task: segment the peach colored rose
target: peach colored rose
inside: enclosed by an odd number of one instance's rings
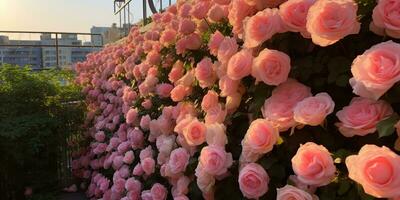
[[[400,3],[396,0],[379,0],[377,5],[373,10],[372,18],[373,20],[370,26],[372,31],[377,34],[382,35],[388,35],[394,38],[400,38],[400,16],[399,18]]]
[[[217,104],[219,105],[214,106],[207,110],[205,118],[205,122],[208,124],[217,123],[223,123],[225,120],[227,114],[227,110],[223,108],[223,105],[221,104]]]
[[[369,49],[365,51],[362,55],[357,56],[352,65],[351,70],[354,77],[350,79],[350,83],[353,88],[353,92],[358,95],[369,98],[378,99],[396,83],[400,80],[400,44],[391,41],[387,41],[373,46]]]
[[[183,85],[177,85],[176,87],[171,90],[171,99],[176,102],[182,101],[184,98],[185,97],[191,93],[191,88]]]
[[[307,192],[295,187],[290,185],[287,185],[282,188],[278,188],[277,191],[277,200],[318,200],[318,197],[312,195]]]
[[[205,142],[206,138],[206,128],[205,124],[199,121],[195,118],[184,128],[183,132],[183,136],[184,136],[187,143],[192,146],[196,146],[201,144]]]
[[[206,124],[206,140],[208,145],[211,145],[224,147],[228,142],[226,133],[226,128],[223,124],[219,123],[214,123],[212,124]]]
[[[211,6],[211,2],[209,1],[197,1],[192,8],[191,13],[192,16],[197,19],[201,19],[200,20],[206,17],[209,10]]]
[[[210,58],[206,57],[205,57],[198,63],[197,64],[195,70],[195,76],[196,78],[199,82],[200,87],[203,88],[209,87],[213,85],[217,78],[217,76],[213,69],[213,64]]]
[[[172,44],[176,41],[176,37],[177,33],[175,30],[171,29],[167,29],[163,31],[160,38],[160,43],[164,46],[166,47]]]
[[[307,15],[310,7],[317,1],[315,0],[290,0],[285,2],[279,6],[279,13],[284,24],[287,30],[294,32],[300,32],[301,35],[306,38],[310,38],[310,33],[307,32],[306,25]]]
[[[350,105],[343,107],[343,109],[337,112],[336,115],[340,121],[335,124],[339,129],[339,130],[344,136],[349,137],[356,136],[354,135],[364,136],[368,134],[376,132],[376,126],[378,122],[390,116],[394,112],[389,104],[382,100],[376,101],[360,97],[356,97],[351,100]]]
[[[206,111],[211,108],[218,105],[218,100],[219,96],[218,95],[215,91],[211,90],[209,90],[206,95],[204,95],[201,103],[201,107],[203,111]]]
[[[292,159],[292,166],[293,170],[297,176],[300,181],[306,184],[316,186],[323,186],[328,184],[332,181],[335,176],[336,168],[333,161],[329,151],[322,145],[318,145],[312,142],[308,142],[305,144],[300,146],[296,154]]]
[[[179,60],[177,61],[176,61],[171,70],[169,74],[168,75],[168,79],[173,83],[180,79],[183,75],[184,73],[183,62]]]
[[[217,31],[213,33],[210,37],[210,39],[208,45],[209,50],[212,55],[217,56],[218,54],[218,50],[220,45],[224,39],[225,38],[224,35],[217,30]]]
[[[190,50],[196,50],[200,48],[202,43],[202,41],[200,35],[196,33],[192,33],[188,35],[184,38],[187,40],[187,43],[185,47]]]
[[[181,19],[179,24],[179,28],[178,30],[180,34],[182,34],[186,35],[190,34],[194,32],[196,28],[196,25],[192,20],[188,19]]]
[[[244,24],[244,36],[243,38],[244,42],[243,46],[247,48],[251,48],[256,47],[260,45],[264,42],[269,39],[275,34],[283,31],[282,21],[281,20],[278,11],[275,7],[274,9],[267,8],[266,10],[260,11],[255,15],[249,18],[245,19]]]
[[[250,163],[243,167],[240,171],[238,180],[240,189],[244,196],[250,199],[257,199],[265,194],[268,190],[269,177],[267,173],[264,169],[263,167],[258,164],[254,163]]]
[[[293,117],[293,110],[297,103],[308,97],[312,96],[310,88],[300,83],[293,79],[289,79],[286,82],[281,84],[273,90],[272,95],[265,101],[264,105],[261,110],[264,117],[278,127],[279,131],[285,131],[292,127],[296,126],[296,123]]]
[[[218,60],[222,63],[227,63],[232,56],[236,53],[238,49],[238,45],[235,38],[225,37],[220,44],[218,49],[217,56]]]
[[[210,9],[208,13],[208,18],[213,22],[218,22],[226,18],[227,18],[229,12],[228,10],[228,6],[223,6],[216,4],[210,8]]]
[[[220,95],[221,97],[225,97],[229,95],[231,95],[237,92],[240,82],[239,80],[233,80],[227,76],[223,76],[219,81],[219,87],[221,91]]]
[[[211,146],[207,146],[203,148],[202,149],[199,158],[199,163],[200,169],[204,170],[207,173],[214,176],[221,175],[227,172],[227,169],[231,166],[233,161],[232,159],[232,155],[231,153],[227,153],[224,149],[224,147],[212,145]]]
[[[172,90],[174,88],[173,85],[166,83],[161,83],[163,84],[159,84],[156,86],[156,90],[157,96],[158,94],[161,98],[165,98],[169,97]]]
[[[278,85],[286,81],[288,77],[291,68],[290,63],[290,57],[284,53],[276,50],[271,50],[267,49],[262,50],[259,54],[254,60],[251,75],[256,78],[256,82],[262,81],[266,84],[271,85]]]
[[[245,1],[246,0],[232,0],[230,4],[229,5],[229,12],[228,16],[229,22],[233,27],[233,30],[232,30],[234,34],[238,35],[242,34],[243,30],[243,20],[248,16],[249,16],[253,15],[256,11],[255,7],[253,6],[248,5]]]
[[[294,109],[294,120],[299,123],[313,126],[317,126],[322,124],[326,117],[328,115],[333,112],[333,111],[335,104],[329,95],[330,94],[324,93],[319,93],[313,97],[308,97],[304,99],[298,103],[297,104]]]
[[[230,95],[226,97],[226,98],[225,108],[229,114],[234,113],[239,106],[240,106],[242,98],[242,94],[238,92],[231,94]]]
[[[227,75],[230,79],[235,80],[240,80],[245,77],[251,74],[252,67],[253,61],[253,57],[251,51],[247,49],[243,49],[235,54],[231,57],[228,63],[227,70]]]
[[[373,145],[366,144],[362,147],[357,155],[352,155],[346,158],[346,165],[349,172],[349,177],[363,186],[363,188],[366,193],[378,198],[394,198],[400,196],[400,156],[395,153],[386,147],[380,147]]]
[[[360,29],[360,24],[357,20],[357,10],[358,8],[357,3],[352,0],[337,0],[333,1],[329,0],[319,0],[311,6],[308,12],[306,26],[307,30],[311,35],[312,41],[316,44],[320,46],[328,46],[335,43],[346,36],[352,34],[357,34]]]

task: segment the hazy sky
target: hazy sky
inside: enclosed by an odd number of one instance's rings
[[[119,16],[113,14],[113,0],[0,0],[0,30],[14,30],[49,31],[72,32],[90,32],[90,28],[93,26],[109,26],[113,23],[119,23]],[[142,16],[142,0],[133,0],[130,9],[131,15],[131,20],[136,21]],[[14,37],[24,38],[28,37],[19,35]],[[155,4],[160,0],[154,0]],[[168,0],[163,0],[163,2],[168,2]]]

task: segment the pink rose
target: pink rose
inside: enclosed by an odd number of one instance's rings
[[[235,38],[225,37],[220,44],[218,49],[217,56],[218,60],[222,63],[227,63],[232,56],[236,53],[238,49],[238,45]]]
[[[216,4],[210,8],[210,9],[208,13],[208,18],[213,22],[218,22],[226,18],[227,18],[229,12],[228,10],[228,6],[223,6]]]
[[[221,91],[220,95],[221,97],[225,97],[233,94],[237,92],[240,82],[240,80],[233,80],[226,75],[222,77],[221,78],[219,81],[219,87]]]
[[[358,8],[357,3],[352,0],[337,0],[333,1],[329,0],[319,0],[310,7],[308,13],[306,26],[307,30],[311,35],[312,41],[316,44],[322,46],[328,46],[335,43],[346,36],[352,34],[357,34],[360,29],[360,24],[357,20],[357,10]]]
[[[186,44],[186,48],[190,50],[196,50],[200,48],[202,44],[202,41],[200,35],[196,33],[192,33],[185,37],[185,39],[189,42]]]
[[[200,87],[203,88],[209,87],[213,85],[217,78],[217,76],[212,67],[214,65],[213,64],[210,58],[206,57],[205,57],[198,63],[197,64],[195,70],[195,76],[196,78],[199,82]]]
[[[183,18],[190,17],[190,12],[192,8],[192,4],[191,6],[189,2],[185,2],[187,3],[184,3],[180,6],[178,8],[178,15]]]
[[[219,99],[218,101],[219,96],[218,95],[215,91],[211,90],[209,90],[206,95],[204,95],[201,103],[201,107],[203,111],[206,111],[211,108],[218,105]]]
[[[137,109],[131,109],[127,112],[126,117],[126,122],[127,124],[131,124],[135,122],[137,119],[138,112]]]
[[[314,198],[313,199],[313,195],[312,195],[307,192],[295,187],[290,185],[287,185],[282,188],[278,188],[277,191],[277,200],[313,200],[318,199],[318,197]]]
[[[293,170],[297,176],[300,181],[306,184],[316,186],[323,186],[328,184],[332,181],[335,176],[336,168],[333,161],[329,151],[322,145],[318,145],[312,142],[308,142],[305,144],[300,146],[296,154],[292,159],[292,166]]]
[[[224,39],[224,35],[217,30],[217,31],[213,33],[210,37],[209,43],[208,44],[209,50],[212,55],[217,56],[218,54],[218,50],[220,45]]]
[[[182,148],[176,148],[178,149],[174,149],[171,153],[170,158],[167,164],[167,168],[169,172],[175,175],[181,173],[185,171],[187,166],[188,165],[190,156],[186,149]]]
[[[259,54],[254,60],[251,75],[256,78],[256,82],[262,81],[266,84],[271,85],[278,85],[286,81],[288,78],[289,73],[291,68],[290,63],[290,57],[284,53],[276,50],[271,50],[267,49],[262,50]]]
[[[231,57],[228,63],[227,70],[227,75],[230,79],[235,80],[240,80],[245,77],[251,74],[252,65],[253,63],[253,58],[252,53],[249,49],[245,49],[238,52]]]
[[[380,147],[373,145],[369,145],[367,144],[362,147],[357,155],[351,155],[346,158],[346,165],[348,169],[350,178],[355,181],[362,185],[364,190],[366,193],[378,198],[394,198],[400,196],[400,156],[399,156],[388,148],[386,147]]]
[[[152,199],[155,200],[166,200],[167,198],[167,194],[168,192],[166,188],[162,185],[158,183],[155,183],[152,187],[150,192],[151,192]]]
[[[132,151],[127,151],[124,156],[123,161],[124,163],[128,164],[132,164],[132,161],[133,163],[135,157],[134,156],[134,152]]]
[[[296,123],[293,117],[293,110],[297,103],[308,97],[312,96],[310,88],[300,83],[293,79],[289,79],[286,82],[281,84],[272,91],[272,95],[265,101],[264,105],[261,110],[264,117],[278,127],[279,131],[285,131],[292,127],[296,126]]]
[[[231,2],[229,5],[229,12],[228,16],[229,22],[233,27],[233,32],[237,35],[242,34],[243,28],[243,20],[248,16],[249,16],[253,15],[256,11],[256,9],[252,6],[248,5],[245,1],[246,0],[231,0]]]
[[[390,116],[394,112],[389,104],[382,100],[376,101],[360,97],[354,97],[351,102],[349,106],[346,106],[341,110],[336,113],[336,117],[341,121],[335,124],[339,129],[342,134],[347,137],[351,137],[355,135],[364,136],[368,134],[376,132],[376,126],[378,122]]]
[[[208,174],[217,176],[226,173],[228,168],[232,165],[233,160],[232,159],[232,155],[231,153],[227,153],[224,149],[224,147],[216,146],[212,145],[214,146],[207,146],[203,148],[202,148],[199,159],[199,163],[200,169],[204,170]]]
[[[335,105],[329,94],[325,93],[320,93],[312,97],[308,97],[299,102],[294,108],[294,120],[299,123],[313,126],[317,126],[322,124],[326,117],[328,115],[333,112],[334,107]]]
[[[105,136],[106,137],[104,132],[102,131],[100,131],[96,133],[95,136],[95,140],[98,142],[103,142],[105,140]]]
[[[249,48],[257,47],[267,40],[271,38],[275,34],[283,31],[282,21],[281,20],[278,11],[278,9],[274,8],[273,9],[267,8],[266,10],[260,11],[255,15],[249,18],[244,21],[244,47]]]
[[[372,98],[376,100],[378,99],[396,83],[400,80],[400,44],[395,43],[391,41],[387,41],[373,46],[369,49],[365,51],[362,55],[357,56],[352,65],[351,70],[354,77],[350,79],[350,83],[353,88],[354,93],[363,97]]]
[[[264,169],[263,167],[258,164],[254,163],[250,163],[243,167],[240,171],[238,180],[240,189],[244,196],[251,199],[257,199],[265,194],[268,190],[269,177],[267,173]]]
[[[206,140],[208,145],[211,145],[223,147],[228,143],[226,132],[226,128],[223,124],[219,123],[214,123],[212,124],[206,124],[207,131],[206,134]]]
[[[379,0],[377,5],[373,10],[372,21],[370,26],[372,31],[377,34],[382,35],[386,34],[394,38],[400,38],[400,22],[399,13],[400,5],[398,1],[394,0]]]
[[[173,83],[180,79],[184,74],[183,62],[179,60],[177,61],[176,61],[171,70],[169,74],[168,75],[168,79]]]
[[[211,4],[211,2],[209,1],[197,1],[192,8],[191,13],[194,18],[201,20],[207,16],[207,12],[209,11]]]
[[[184,136],[187,143],[192,146],[196,146],[201,144],[205,142],[206,136],[206,128],[205,124],[199,121],[195,118],[184,128],[183,132],[183,136]]]
[[[147,157],[141,160],[141,166],[143,170],[146,175],[150,175],[154,173],[155,171],[155,161],[154,159],[150,157]]]
[[[277,141],[279,137],[279,133],[276,127],[271,123],[267,120],[263,119],[255,119],[250,125],[242,142],[242,151],[241,160],[248,162],[256,162],[259,157],[266,153],[270,152],[273,148]]]
[[[180,20],[179,29],[179,33],[186,35],[190,34],[194,32],[196,28],[196,25],[192,20],[188,19],[182,19]]]
[[[284,24],[286,29],[293,32],[300,32],[301,35],[306,38],[310,38],[311,37],[309,32],[307,31],[306,26],[307,16],[309,9],[316,1],[317,0],[290,0],[285,2],[279,6],[279,13]]]
[[[170,94],[174,87],[173,86],[173,85],[166,83],[162,83],[156,86],[156,91],[157,95],[158,95],[163,98],[167,98],[171,95]]]
[[[160,38],[160,43],[164,46],[166,47],[172,44],[176,41],[176,37],[177,33],[175,30],[171,29],[167,29],[163,31]]]
[[[174,102],[178,102],[183,100],[186,96],[190,94],[191,90],[191,88],[183,85],[178,85],[176,86],[171,91],[171,98]]]
[[[224,107],[220,104],[217,105],[207,110],[205,118],[205,122],[208,124],[217,123],[223,123],[225,120],[227,114],[227,110],[223,108]]]

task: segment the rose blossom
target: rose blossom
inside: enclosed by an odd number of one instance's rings
[[[186,149],[182,148],[176,148],[178,149],[174,149],[171,153],[170,158],[167,164],[167,168],[170,173],[174,174],[178,174],[185,171],[189,161],[190,156]]]
[[[277,200],[316,200],[319,198],[315,196],[317,198],[313,198],[313,196],[307,192],[295,187],[290,185],[287,185],[282,188],[278,188],[277,191]]]
[[[347,137],[351,137],[355,135],[364,136],[368,134],[376,132],[376,126],[378,122],[390,116],[394,112],[389,104],[382,100],[376,101],[360,97],[356,97],[351,100],[350,105],[343,107],[343,109],[337,112],[336,115],[340,121],[335,124],[339,129],[342,134]]]
[[[171,70],[169,74],[168,75],[168,80],[172,82],[173,83],[180,79],[184,74],[183,62],[179,60],[177,61],[176,61]]]
[[[373,46],[369,49],[365,51],[362,55],[357,56],[352,65],[351,70],[354,77],[350,79],[350,83],[353,88],[353,92],[358,95],[369,98],[378,99],[396,83],[400,80],[400,44],[395,43],[391,41],[387,41]]]
[[[291,68],[290,64],[290,60],[289,56],[282,52],[275,50],[271,50],[267,49],[262,50],[259,54],[254,60],[251,75],[256,78],[256,82],[262,81],[266,84],[271,85],[278,85],[286,81],[288,77]]]
[[[226,75],[222,77],[221,78],[219,81],[219,87],[221,91],[220,95],[221,97],[225,97],[233,94],[237,92],[240,82],[239,80],[233,80]]]
[[[196,27],[196,25],[192,20],[188,19],[181,19],[179,25],[179,30],[178,28],[179,33],[187,35],[188,34],[190,34],[194,32]]]
[[[293,170],[297,176],[300,181],[306,184],[316,186],[323,186],[328,184],[332,181],[335,176],[336,169],[329,151],[322,145],[318,145],[312,142],[308,142],[305,144],[300,146],[296,154],[292,159],[292,166]]]
[[[226,102],[225,107],[227,111],[229,114],[234,113],[239,106],[240,106],[242,98],[242,94],[238,92],[231,94],[230,95],[226,97]]]
[[[373,145],[366,144],[362,147],[357,155],[351,155],[346,158],[346,165],[349,172],[349,177],[363,186],[363,188],[366,193],[378,198],[394,198],[400,196],[400,156],[399,156],[388,148],[386,147],[380,147]]]
[[[252,15],[256,10],[253,6],[248,5],[245,1],[246,0],[231,0],[231,2],[229,5],[229,11],[228,16],[229,22],[233,27],[233,28],[232,32],[237,35],[238,35],[242,34],[243,28],[243,20],[248,16]]]
[[[300,32],[301,35],[306,38],[310,38],[310,33],[307,32],[306,25],[307,15],[310,7],[317,1],[315,0],[290,0],[285,2],[279,6],[279,13],[283,22],[283,23],[288,30],[294,32]]]
[[[208,145],[211,145],[223,147],[228,143],[226,132],[226,128],[223,124],[219,123],[214,123],[212,124],[206,124],[207,131],[206,134],[206,140]]]
[[[172,44],[176,41],[176,37],[177,33],[175,30],[171,29],[167,29],[163,31],[160,38],[160,43],[164,46],[166,47]]]
[[[189,145],[194,146],[199,145],[205,142],[206,132],[206,128],[205,124],[201,122],[196,119],[194,119],[184,128],[183,132],[183,136],[184,136],[186,141]]]
[[[264,42],[269,39],[275,34],[283,31],[282,21],[281,20],[278,11],[278,9],[274,8],[273,9],[267,8],[266,10],[260,11],[255,15],[249,18],[244,21],[244,47],[249,48],[257,47]]]
[[[205,122],[208,124],[217,123],[223,123],[225,120],[227,114],[227,110],[223,108],[223,105],[221,104],[217,104],[219,105],[214,106],[207,110],[205,118]]]
[[[372,18],[373,20],[370,25],[370,29],[375,33],[380,35],[384,35],[385,34],[390,36],[394,38],[400,38],[400,20],[399,15],[400,5],[398,1],[394,0],[379,0],[377,5],[373,10]]]
[[[164,186],[159,183],[155,183],[152,187],[150,191],[152,199],[155,200],[165,200],[167,199],[167,195],[168,191],[167,190]]]
[[[154,159],[150,157],[147,157],[142,160],[141,161],[141,166],[143,170],[146,175],[150,175],[154,173],[155,171],[155,161]]]
[[[216,4],[210,8],[210,9],[208,13],[208,18],[213,22],[218,22],[227,17],[229,12],[228,11],[228,6],[223,6]]]
[[[203,111],[206,111],[211,108],[218,105],[218,100],[219,96],[218,95],[215,91],[211,90],[209,90],[206,95],[204,95],[201,103],[201,107]]]
[[[161,83],[156,86],[156,91],[157,95],[158,95],[163,98],[165,98],[169,97],[172,90],[174,88],[173,85],[166,83]]]
[[[195,76],[196,78],[199,82],[200,87],[203,88],[209,87],[213,85],[217,78],[217,76],[212,67],[214,65],[213,64],[210,58],[206,57],[205,57],[198,63],[197,64],[195,70]]]
[[[199,159],[199,164],[200,168],[206,172],[211,175],[221,175],[227,172],[227,169],[231,166],[233,161],[232,158],[232,154],[225,151],[223,147],[213,145],[211,146],[207,146],[203,148],[202,148]]]
[[[235,80],[239,80],[251,74],[253,59],[253,57],[251,51],[247,49],[245,49],[238,52],[229,59],[227,70],[227,75],[230,79]]]
[[[171,98],[174,102],[178,102],[183,100],[185,96],[186,97],[190,92],[191,88],[187,87],[183,85],[179,85],[175,86],[171,91]]]
[[[240,170],[238,180],[240,189],[244,196],[251,199],[257,199],[266,193],[268,190],[269,177],[267,173],[264,169],[263,167],[258,164],[254,163],[249,163],[251,164],[248,164]]]
[[[293,117],[293,110],[296,104],[306,98],[312,95],[309,87],[302,84],[293,79],[289,79],[286,82],[281,84],[272,91],[272,95],[265,101],[264,105],[261,110],[264,117],[278,127],[279,131],[285,131],[292,127],[294,127],[296,124]]]
[[[222,63],[227,63],[232,56],[236,53],[238,49],[238,45],[235,38],[225,37],[220,44],[218,49],[217,56],[218,60]]]
[[[333,112],[334,106],[335,105],[329,94],[325,93],[320,93],[312,97],[308,97],[304,99],[298,103],[297,104],[294,109],[294,120],[299,123],[313,126],[317,126],[323,123],[323,122],[327,115],[328,115]]]
[[[224,39],[224,35],[220,32],[217,29],[210,37],[210,39],[208,45],[209,50],[212,55],[217,56],[218,54],[218,50],[220,45]]]
[[[357,10],[358,8],[357,3],[352,0],[337,0],[333,1],[329,0],[317,0],[309,9],[307,17],[307,21],[306,26],[307,30],[311,35],[312,41],[316,44],[324,47],[335,43],[346,36],[352,34],[357,34],[360,29],[360,24],[357,20]]]

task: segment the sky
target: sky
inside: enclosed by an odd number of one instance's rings
[[[93,26],[109,26],[113,23],[119,24],[119,15],[114,15],[113,8],[113,0],[0,0],[0,31],[5,30],[22,31],[42,31],[65,32],[90,32],[90,28]],[[131,20],[136,21],[140,20],[142,15],[142,0],[133,0],[131,4],[130,11]],[[9,36],[13,39],[25,39],[36,36],[21,34],[14,34]],[[163,0],[163,5],[167,4],[168,0]],[[159,2],[159,0],[154,0],[155,4]],[[1,31],[0,35],[5,35],[1,33]]]

